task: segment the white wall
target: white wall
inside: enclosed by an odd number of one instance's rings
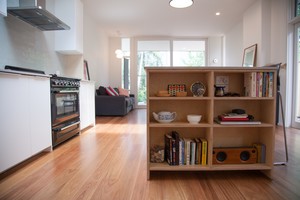
[[[261,39],[262,29],[262,17],[261,0],[259,0],[254,4],[244,13],[243,22],[243,49],[244,49],[257,43],[256,66],[261,66],[262,64],[260,60],[261,60],[261,43],[262,37]]]
[[[225,34],[224,38],[225,42],[224,46],[225,50],[224,55],[225,59],[224,66],[242,66],[243,52],[244,51],[243,44],[243,20],[241,19],[240,21],[235,27],[231,28],[229,32]]]
[[[97,88],[101,85],[105,86],[109,84],[109,56],[108,52],[109,46],[109,41],[107,35],[102,31],[100,26],[91,18],[87,12],[84,12],[84,18],[83,44],[83,48],[84,52],[83,59],[87,60],[89,69],[89,72],[91,80],[95,81],[95,87]],[[83,68],[81,68],[81,69],[83,73]]]
[[[0,16],[0,42],[1,46],[0,51],[0,69],[4,69],[4,65],[9,65],[22,67],[41,70],[52,74],[57,72],[55,71],[60,71],[63,75],[64,71],[63,66],[63,58],[54,51],[54,32],[43,32],[20,20],[10,15],[6,17]]]
[[[109,58],[110,62],[109,69],[109,85],[112,87],[117,87],[122,86],[122,59],[116,58],[116,56],[115,52],[117,49],[121,49],[121,38],[119,37],[110,37],[109,40]],[[135,69],[134,67],[133,70]]]
[[[208,41],[208,56],[207,65],[210,66],[223,66],[223,37],[209,37],[207,41]],[[212,61],[215,59],[217,62]]]

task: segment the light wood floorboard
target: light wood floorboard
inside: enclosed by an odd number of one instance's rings
[[[32,199],[41,200],[54,199],[58,200],[79,199],[167,199],[259,199],[300,199],[300,173],[299,169],[300,161],[300,130],[288,129],[287,134],[289,149],[289,163],[285,166],[274,166],[272,180],[260,172],[256,171],[180,172],[151,172],[151,180],[147,180],[146,161],[146,110],[137,109],[123,117],[97,117],[95,126],[59,146],[49,153],[43,153],[5,173],[1,174],[0,185],[0,199]],[[276,127],[275,161],[284,161],[285,157],[282,127]]]

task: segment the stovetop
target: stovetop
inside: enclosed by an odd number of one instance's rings
[[[51,87],[79,87],[80,85],[80,79],[65,77],[55,75],[57,74],[52,74],[50,79],[51,83]]]

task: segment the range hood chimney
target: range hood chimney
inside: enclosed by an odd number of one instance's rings
[[[22,20],[43,31],[62,30],[68,30],[71,28],[55,16],[45,9],[46,7],[45,0],[10,0],[8,1],[7,2],[7,12],[12,15],[17,17]]]

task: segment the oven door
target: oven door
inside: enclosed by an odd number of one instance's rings
[[[57,91],[51,93],[51,103],[52,121],[52,125],[55,126],[59,124],[77,117],[79,117],[79,93],[76,91],[63,91],[57,92]]]
[[[53,147],[54,147],[64,141],[80,133],[80,123],[79,118],[78,118],[73,121],[70,121],[64,124],[61,124],[52,128],[52,143]]]

